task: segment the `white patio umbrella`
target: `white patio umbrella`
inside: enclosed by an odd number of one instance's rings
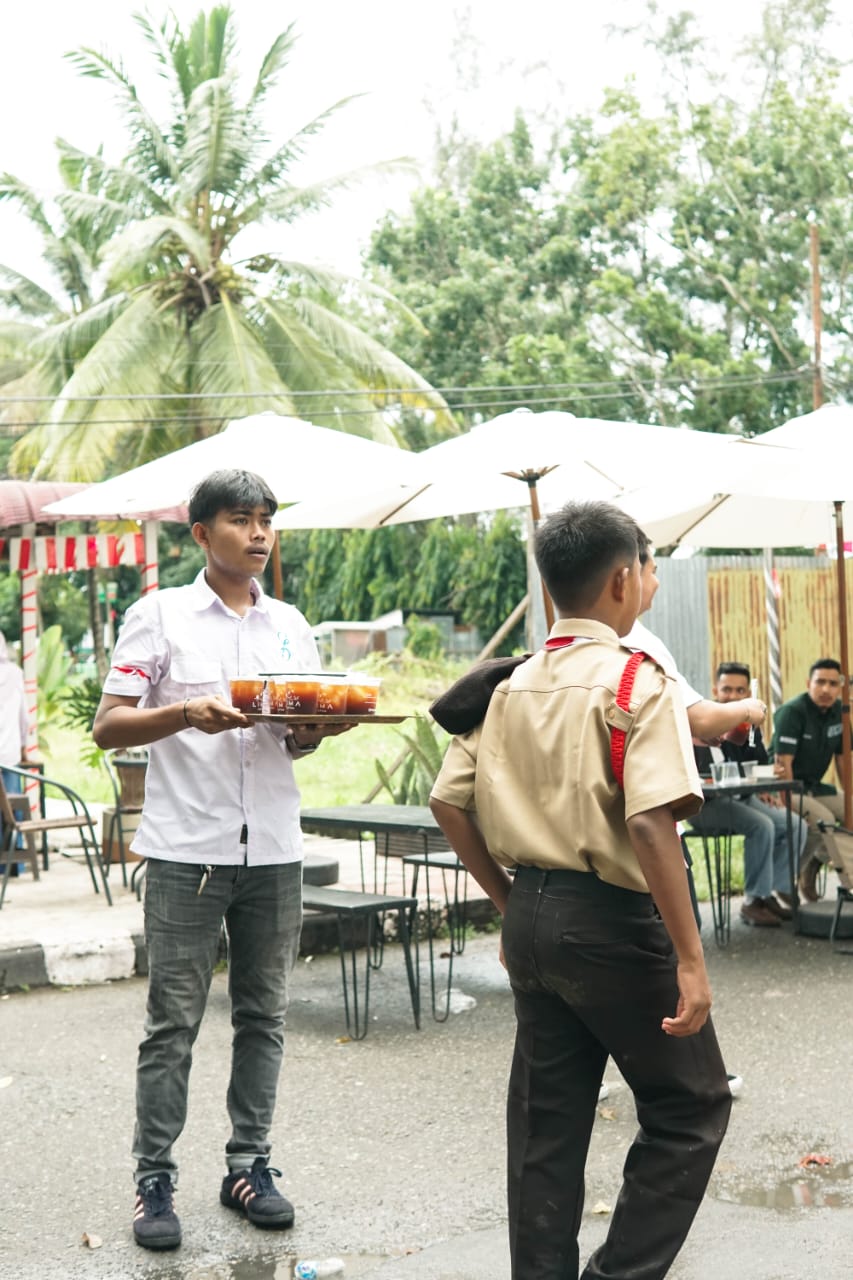
[[[413,453],[291,417],[266,413],[234,421],[220,432],[81,491],[73,497],[45,508],[67,518],[136,519],[186,519],[185,504],[194,485],[210,472],[223,468],[240,468],[260,473],[280,501],[289,503],[347,486],[363,487],[375,483],[404,479],[415,465]]]
[[[846,580],[844,564],[843,508],[845,501],[853,500],[853,406],[831,404],[799,417],[748,442],[740,442],[732,458],[749,457],[749,467],[733,466],[724,484],[712,471],[682,486],[653,486],[624,496],[620,502],[660,546],[684,542],[694,546],[771,548],[801,546],[836,545],[838,601],[839,659],[843,671],[845,695],[842,699],[842,770],[845,798],[845,826],[853,825],[853,781],[850,774],[849,665]]]
[[[387,481],[407,475],[415,455],[406,451],[286,416],[266,413],[234,421],[223,431],[95,485],[46,508],[56,517],[68,519],[136,519],[142,522],[146,550],[142,594],[158,587],[156,520],[186,521],[186,502],[194,485],[212,471],[223,468],[240,468],[261,473],[280,502],[293,502],[310,495],[354,485],[360,487],[380,479]],[[281,571],[277,542],[274,548],[273,571],[276,590],[280,594]]]
[[[417,477],[400,483],[378,484],[340,499],[314,498],[280,512],[274,521],[279,528],[366,528],[529,505],[535,523],[543,509],[552,509],[573,498],[608,499],[624,490],[660,478],[662,459],[679,474],[702,467],[719,453],[724,438],[708,434],[630,422],[580,418],[566,412],[518,410],[497,417],[417,455]],[[548,625],[553,621],[552,605],[543,591]]]

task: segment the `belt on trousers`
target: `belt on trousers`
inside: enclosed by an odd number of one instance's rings
[[[522,884],[526,890],[543,889],[550,887],[568,887],[585,896],[612,899],[621,899],[637,907],[639,899],[651,901],[651,895],[617,886],[603,880],[591,872],[582,872],[566,869],[545,869],[533,866],[520,865],[515,868],[514,878],[516,883]]]

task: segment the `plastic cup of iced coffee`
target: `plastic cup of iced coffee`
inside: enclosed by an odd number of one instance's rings
[[[382,682],[381,678],[358,672],[351,672],[348,681],[348,689],[346,705],[346,713],[354,715],[367,715],[375,713],[379,691]]]
[[[232,703],[234,707],[245,713],[259,713],[263,711],[264,690],[266,682],[263,678],[242,678],[229,681]]]
[[[349,681],[347,673],[332,673],[318,678],[317,712],[322,715],[343,714],[347,709],[349,686]]]

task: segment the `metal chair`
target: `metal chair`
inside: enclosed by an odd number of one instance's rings
[[[57,789],[71,807],[72,813],[54,817],[33,817],[28,795],[9,795],[0,777],[0,814],[3,820],[2,858],[5,863],[5,869],[0,887],[0,908],[3,903],[13,862],[19,861],[16,847],[18,836],[22,837],[35,879],[39,879],[35,836],[53,831],[75,829],[79,834],[85,859],[96,894],[101,891],[94,871],[97,865],[108,905],[112,905],[112,899],[94,824],[86,804],[79,794],[63,783],[25,769],[3,766],[6,771],[19,776],[31,785],[35,781],[43,794],[46,787]]]

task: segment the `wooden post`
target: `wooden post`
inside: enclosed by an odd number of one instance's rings
[[[813,334],[813,409],[819,409],[824,404],[824,393],[821,358],[822,325],[821,284],[819,259],[820,247],[820,237],[818,225],[812,222],[809,229],[810,239],[811,286]]]
[[[850,691],[847,609],[846,573],[844,550],[843,501],[833,502],[836,537],[837,586],[839,614],[840,664],[842,669],[842,737],[841,770],[844,805],[844,827],[853,830],[853,762],[851,756]],[[813,222],[810,226],[811,295],[813,330],[813,409],[817,410],[824,405],[824,390],[821,359],[822,317],[820,268],[819,260],[820,238],[818,225]]]

